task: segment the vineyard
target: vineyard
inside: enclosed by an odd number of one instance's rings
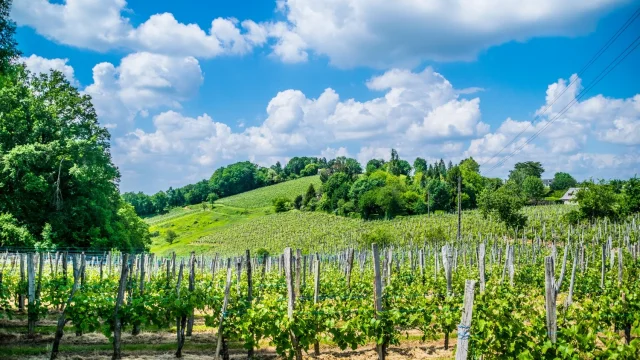
[[[462,234],[458,238],[451,215],[437,215],[423,224],[423,216],[388,221],[387,227],[400,241],[382,245],[357,234],[362,224],[352,219],[335,225],[327,214],[311,220],[315,225],[306,227],[310,240],[305,240],[304,233],[282,225],[283,237],[270,239],[263,235],[280,223],[301,221],[296,212],[264,217],[252,228],[242,228],[246,233],[237,233],[235,250],[225,246],[220,254],[158,257],[153,254],[3,253],[1,257],[0,305],[3,324],[13,324],[2,331],[0,340],[7,357],[40,356],[51,359],[86,352],[115,359],[138,354],[149,334],[155,334],[165,342],[147,346],[145,354],[164,357],[169,352],[177,357],[196,355],[230,358],[277,357],[299,359],[308,356],[383,358],[426,358],[487,359],[504,358],[537,359],[636,359],[640,357],[640,252],[637,216],[618,223],[599,221],[570,226],[559,221],[560,208],[530,208],[530,228],[510,232],[474,213],[465,213]],[[85,343],[91,334],[105,334],[99,345]],[[291,244],[282,251],[270,250],[281,244]],[[428,231],[436,225],[443,230],[438,233]],[[266,250],[253,251],[262,242]]]
[[[314,176],[304,177],[297,179],[245,192],[218,200],[217,199],[216,203],[228,206],[247,209],[268,207],[272,206],[273,200],[279,197],[284,197],[291,200],[298,195],[304,194],[311,183],[316,189],[321,186],[320,176]]]

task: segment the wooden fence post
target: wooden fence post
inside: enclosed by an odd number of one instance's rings
[[[226,310],[228,305],[230,292],[231,281],[232,277],[231,260],[227,258],[227,272],[226,283],[224,291],[224,297],[223,304],[220,315],[220,319],[217,337],[218,337],[215,355],[215,359],[219,359],[222,348],[226,346],[224,340],[223,329],[224,319],[226,315]]]
[[[122,325],[120,317],[119,310],[124,300],[124,296],[126,288],[127,279],[128,273],[128,254],[124,253],[122,256],[122,265],[117,297],[116,304],[114,312],[114,341],[113,345],[114,351],[112,356],[112,360],[121,359],[121,329]]]
[[[287,286],[288,300],[288,317],[291,322],[294,318],[294,313],[296,297],[294,286],[294,280],[292,272],[293,262],[292,250],[290,247],[286,247],[284,254],[284,267]],[[294,333],[290,333],[293,348],[294,348],[296,360],[301,360],[302,356],[301,349],[299,348],[297,339]]]
[[[314,280],[314,304],[317,304],[319,300],[319,296],[320,274],[320,258],[318,254],[316,253],[315,257]],[[317,357],[318,356],[320,355],[319,344],[318,340],[314,344],[314,353]]]
[[[468,349],[470,336],[469,332],[471,325],[474,296],[475,280],[466,280],[463,304],[463,309],[461,317],[461,321],[458,327],[457,340],[456,355],[455,360],[466,360],[468,356]]]
[[[383,311],[382,302],[382,284],[380,264],[380,257],[379,250],[377,244],[372,244],[373,259],[374,271],[374,302],[375,306],[376,316]],[[376,348],[378,355],[378,360],[385,360],[386,352],[386,344],[385,343],[381,344],[377,344]]]
[[[485,289],[485,245],[483,242],[479,244],[478,255],[479,279],[480,285],[480,292],[483,293]]]

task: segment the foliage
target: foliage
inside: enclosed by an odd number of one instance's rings
[[[537,201],[543,198],[546,191],[543,183],[541,179],[537,177],[533,176],[527,176],[523,182],[522,186],[523,190],[523,195],[529,200],[533,201]]]
[[[525,162],[520,162],[515,164],[514,169],[510,171],[509,176],[509,180],[516,183],[518,185],[522,185],[527,176],[531,176],[535,177],[540,178],[544,170],[541,163],[532,161],[527,161]]]
[[[603,183],[598,184],[591,181],[587,181],[581,184],[580,190],[576,193],[575,197],[579,207],[579,210],[583,218],[592,219],[605,217],[615,221],[621,214],[621,207],[619,203],[620,197],[614,191],[610,185]]]
[[[4,247],[15,246],[30,246],[34,245],[35,240],[34,238],[25,226],[20,226],[15,218],[10,213],[0,214],[0,246]]]
[[[273,199],[273,204],[274,210],[276,213],[285,212],[291,209],[292,205],[289,199],[283,196],[280,196]]]
[[[632,213],[636,212],[640,212],[640,180],[636,175],[625,183],[623,187],[624,197],[624,206],[626,207],[626,211]]]
[[[485,217],[491,214],[496,214],[498,217],[507,227],[512,229],[521,228],[526,224],[527,217],[520,211],[524,205],[524,200],[517,190],[516,184],[510,182],[496,190],[492,190],[486,189],[481,192],[478,199],[479,208]]]
[[[378,170],[382,169],[386,162],[382,159],[372,159],[367,162],[366,167],[366,175],[369,175]]]
[[[170,244],[172,244],[178,236],[174,230],[169,229],[169,230],[166,231],[165,236],[165,241]]]
[[[118,191],[119,172],[112,162],[110,154],[110,136],[107,130],[100,126],[89,96],[82,95],[57,71],[32,77],[22,66],[15,66],[5,75],[0,76],[0,202],[0,213],[11,213],[18,227],[25,227],[33,237],[39,237],[48,225],[47,241],[56,246],[69,247],[81,247],[135,249],[143,249],[148,238],[123,206]]]
[[[14,22],[10,18],[12,0],[1,0],[0,3],[0,74],[4,74],[11,69],[11,63],[19,57],[20,52],[17,48],[17,43],[14,38],[15,31],[16,27]]]
[[[551,189],[555,191],[560,190],[566,190],[577,185],[577,181],[569,174],[564,172],[556,172],[554,176],[553,180],[550,186]]]

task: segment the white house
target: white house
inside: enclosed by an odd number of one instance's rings
[[[577,204],[575,199],[577,192],[581,189],[579,188],[569,188],[566,192],[560,199],[566,205],[573,205]]]

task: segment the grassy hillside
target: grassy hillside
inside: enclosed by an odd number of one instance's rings
[[[316,175],[288,181],[278,184],[257,189],[218,200],[216,203],[228,206],[251,209],[260,208],[271,206],[273,199],[282,196],[286,197],[292,200],[298,195],[304,194],[311,183],[317,190],[321,185],[320,177]]]
[[[274,215],[271,203],[276,196],[285,196],[292,199],[297,195],[304,193],[310,183],[320,186],[319,177],[314,176],[270,186],[219,200],[214,207],[198,205],[175,209],[166,214],[145,219],[151,230],[157,234],[153,239],[151,251],[162,256],[175,251],[178,256],[186,256],[190,252],[229,255],[242,253],[246,249],[255,250],[263,247],[271,252],[278,253],[287,246],[302,249],[306,252],[328,252],[369,241],[374,237],[376,242],[391,241],[397,244],[420,244],[434,240],[454,239],[457,229],[457,215],[451,214],[423,215],[397,218],[393,220],[366,221],[319,212],[303,212],[295,210]],[[484,232],[498,234],[505,232],[501,224],[483,218],[478,211],[464,211],[462,229],[463,236],[477,236],[478,228]],[[563,215],[569,208],[561,205],[524,208],[531,222],[545,221],[549,227]],[[164,234],[171,229],[179,236],[173,244],[167,244]]]

